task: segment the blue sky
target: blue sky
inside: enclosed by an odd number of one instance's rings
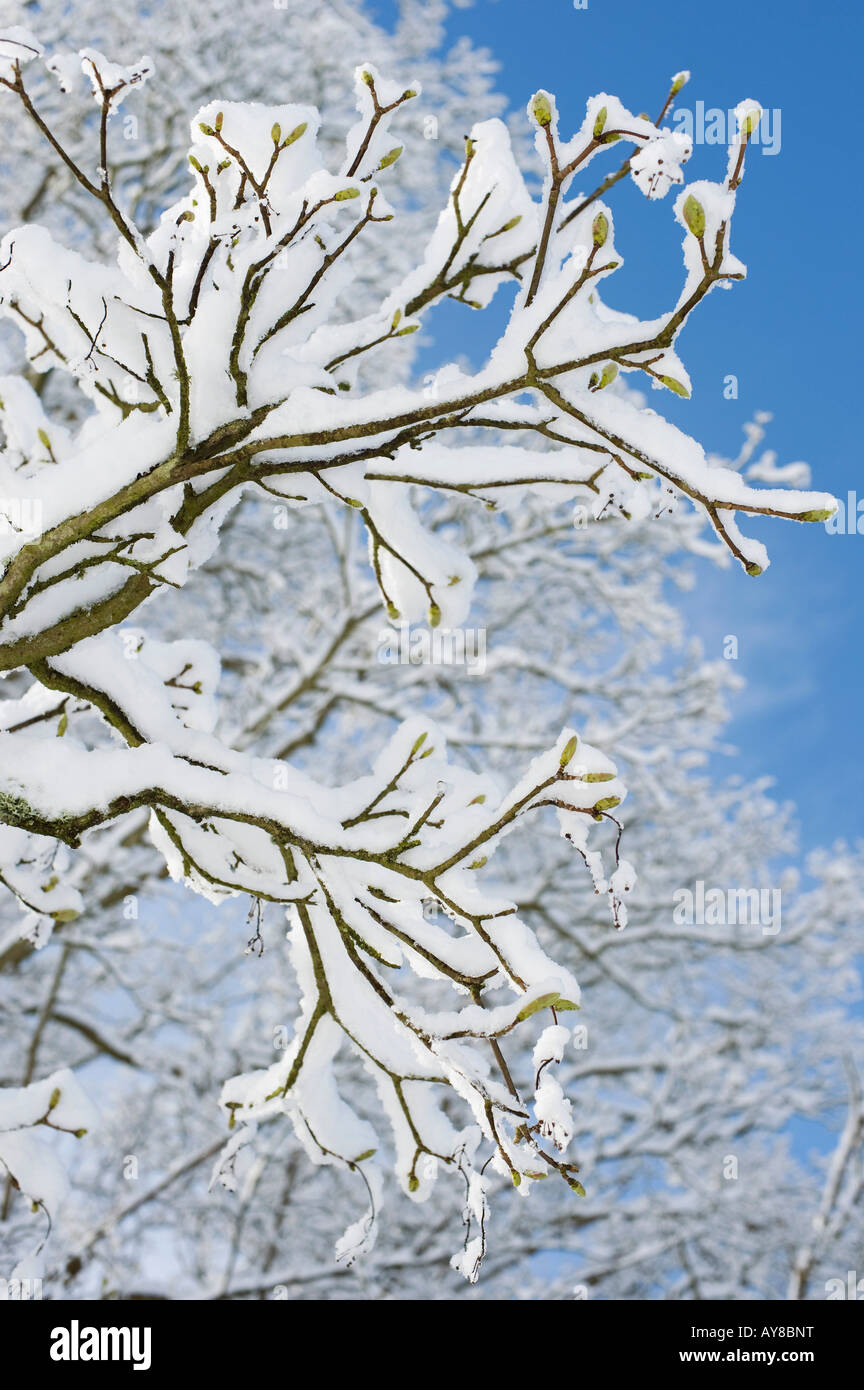
[[[499,86],[518,110],[540,85],[556,92],[565,131],[581,122],[585,97],[602,89],[619,96],[632,110],[657,113],[675,70],[690,68],[693,77],[674,105],[726,109],[751,96],[780,115],[778,152],[752,153],[733,228],[733,250],[748,265],[749,279],[728,293],[714,293],[690,322],[679,345],[695,386],[690,403],[663,398],[662,408],[714,453],[737,454],[744,424],[759,409],[774,413],[765,445],[776,450],[779,462],[809,461],[815,488],[864,497],[858,412],[861,389],[854,343],[862,307],[856,248],[864,225],[858,107],[863,32],[862,7],[842,0],[761,0],[720,11],[685,0],[591,0],[580,10],[569,0],[476,0],[452,13],[449,35],[467,34],[490,49],[500,65]],[[737,699],[730,736],[744,759],[735,769],[725,759],[717,770],[774,775],[779,797],[796,801],[806,844],[864,835],[864,799],[858,794],[864,750],[861,716],[864,564],[864,534],[827,535],[823,526],[743,520],[767,544],[773,564],[760,579],[700,565],[696,592],[685,601],[689,620],[711,656],[720,657],[725,634],[739,637],[737,669],[749,686]],[[616,306],[653,316],[677,297],[681,271],[680,230],[672,223],[671,198],[649,206],[629,184],[616,190],[617,244],[627,263],[615,280]],[[724,147],[700,145],[687,166],[688,178],[723,176]],[[738,377],[738,399],[724,398],[724,378]],[[383,21],[395,11],[389,0],[370,6]],[[460,351],[475,327],[460,320]]]

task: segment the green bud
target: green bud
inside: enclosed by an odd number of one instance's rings
[[[398,307],[393,316],[391,324],[391,330],[395,330],[398,326],[402,317],[402,310]]]
[[[552,1006],[557,1006],[557,1002],[560,997],[559,992],[553,992],[541,996],[525,1006],[517,1015],[517,1021],[524,1021],[537,1012],[545,1008]]]
[[[588,773],[582,780],[590,783],[607,782],[615,779],[615,774],[611,773]]]
[[[359,191],[357,188],[349,187],[337,192],[334,196],[334,201],[341,201],[350,200],[359,197]]]
[[[478,794],[468,803],[469,805],[480,804],[485,803],[486,798],[486,794]]]
[[[278,146],[281,139],[281,127],[279,123],[274,123],[271,129],[271,138],[275,146]]]
[[[487,856],[481,856],[468,865],[469,870],[473,870],[481,868],[487,863]]]
[[[357,1156],[353,1161],[355,1164],[366,1160],[374,1155],[378,1150],[374,1148],[371,1148]]]
[[[676,95],[689,80],[690,75],[689,71],[683,70],[674,75],[672,79],[671,91],[671,95]]]
[[[699,201],[691,193],[685,200],[683,207],[683,214],[686,225],[693,235],[700,239],[704,235],[706,224],[704,209]]]
[[[512,218],[499,229],[499,234],[502,234],[514,228],[521,223],[522,215],[520,214]]]
[[[408,1183],[408,1188],[410,1192],[416,1192],[419,1188],[420,1184],[418,1178],[412,1174],[409,1178]]]
[[[755,107],[748,112],[741,123],[740,128],[740,132],[745,138],[749,138],[757,127],[761,119],[762,113],[761,108]]]
[[[750,562],[745,567],[745,572],[752,577],[758,577],[763,573],[763,569],[757,562]]]
[[[404,148],[403,146],[397,146],[390,150],[380,161],[378,165],[378,170],[382,170],[391,166],[398,160],[402,153]]]
[[[217,115],[214,123],[216,132],[219,133],[222,129],[224,117],[224,113],[220,111]]]
[[[580,1196],[585,1197],[586,1193],[582,1184],[577,1179],[568,1178],[567,1181],[569,1187]]]
[[[345,497],[345,502],[353,508],[362,510],[364,505],[361,501],[355,498]]]
[[[427,738],[427,734],[425,731],[419,735],[412,747],[411,752],[411,756],[413,757],[417,754]]]
[[[608,144],[615,143],[621,139],[621,135],[617,132],[611,132],[603,137],[603,143]]]
[[[395,336],[399,337],[410,335],[419,330],[421,324],[413,324],[405,327],[398,331]]]
[[[337,389],[343,392],[351,391],[351,386],[349,382],[345,381],[341,381],[337,383]]]
[[[80,914],[75,909],[63,909],[50,914],[53,920],[59,924],[64,924],[77,919]]]
[[[551,101],[547,93],[541,91],[534,96],[532,104],[532,112],[536,121],[541,128],[547,127],[551,124],[552,118],[552,108]]]
[[[362,81],[371,89],[374,85],[374,76],[369,72],[364,70],[361,75]]]
[[[521,1186],[521,1176],[519,1172],[515,1170],[511,1170],[511,1176],[514,1187],[518,1187]]]
[[[61,1096],[61,1092],[60,1088],[55,1088],[52,1092],[49,1101],[49,1111],[52,1111],[56,1107],[60,1100]]]
[[[560,997],[554,1006],[557,1011],[579,1011],[580,1007],[579,1005],[572,1001]]]
[[[227,158],[218,164],[216,170],[217,174],[222,172],[230,166],[231,162],[230,158]]]
[[[412,88],[410,88],[403,92],[402,96],[402,100],[404,101],[416,98],[418,94],[416,90]]]
[[[674,378],[666,375],[661,375],[659,379],[668,389],[677,395],[689,400],[689,393],[685,386]]]
[[[64,710],[58,722],[57,733],[56,737],[63,737],[67,731],[68,725],[68,715]]]
[[[569,764],[576,752],[578,745],[578,736],[574,734],[566,743],[560,755],[560,764],[561,768],[565,767]]]
[[[598,141],[601,137],[605,127],[607,116],[607,109],[605,106],[600,108],[593,127],[593,138]]]
[[[282,144],[282,148],[286,148],[302,137],[306,130],[308,123],[303,122],[292,130]]]
[[[386,606],[387,615],[392,620],[398,620],[401,616],[400,610],[392,602],[388,602]]]
[[[215,136],[216,132],[213,127],[205,123],[199,123],[199,130],[206,136],[211,137]]]
[[[434,602],[429,606],[428,617],[428,623],[431,628],[436,628],[440,623],[442,614],[439,605]]]
[[[815,510],[811,510],[800,514],[799,520],[803,522],[819,522],[828,520],[836,514],[836,507],[831,509]]]
[[[601,248],[605,243],[608,235],[609,227],[608,219],[604,213],[600,211],[594,219],[592,226],[592,236],[595,247]]]
[[[605,365],[600,376],[596,389],[599,390],[603,389],[614,381],[618,374],[618,367],[616,363],[610,362]]]
[[[621,798],[616,796],[611,796],[600,800],[595,803],[593,808],[596,813],[600,813],[612,809],[620,804]]]

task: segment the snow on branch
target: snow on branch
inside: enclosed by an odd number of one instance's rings
[[[569,1104],[550,1070],[561,1050],[559,1012],[578,1007],[577,982],[547,957],[505,893],[489,888],[482,871],[500,842],[529,812],[551,806],[620,926],[633,874],[613,837],[608,868],[593,836],[625,796],[613,763],[567,728],[508,791],[452,762],[433,724],[408,719],[361,780],[330,788],[282,762],[231,748],[214,735],[219,660],[202,642],[156,643],[121,626],[162,587],[177,588],[218,550],[220,525],[247,492],[292,505],[335,501],[363,517],[371,564],[388,616],[452,629],[467,615],[477,569],[453,540],[424,527],[413,501],[418,487],[516,507],[527,492],[585,503],[595,515],[641,520],[672,490],[688,496],[751,575],[768,564],[763,546],[738,531],[736,513],[818,521],[835,510],[827,494],[749,486],[659,415],[607,390],[620,371],[685,397],[690,383],[674,347],[680,330],[707,293],[744,276],[728,237],[754,115],[746,105],[722,181],[681,188],[674,210],[684,234],[685,275],[676,305],[650,322],[605,307],[600,286],[620,265],[611,212],[599,198],[626,171],[652,200],[683,182],[688,143],[603,94],[590,99],[580,131],[562,140],[553,98],[541,91],[528,104],[547,178],[540,199],[531,197],[500,120],[475,125],[437,227],[417,265],[367,313],[344,312],[357,271],[400,226],[385,189],[404,150],[397,122],[420,88],[394,86],[367,63],[356,72],[357,113],[340,167],[326,168],[317,152],[318,114],[313,107],[209,101],[192,119],[188,191],[145,237],[115,193],[110,154],[111,118],[151,71],[148,59],[123,67],[88,49],[78,57],[99,109],[91,163],[80,163],[40,114],[25,84],[24,63],[42,56],[38,43],[19,29],[0,37],[0,84],[117,233],[116,262],[93,263],[34,224],[11,231],[0,246],[0,311],[22,329],[32,370],[66,372],[90,405],[84,424],[72,431],[50,417],[24,378],[0,379],[5,448],[0,463],[0,672],[28,671],[34,682],[20,698],[4,701],[0,750],[1,879],[27,909],[32,939],[81,910],[81,898],[56,869],[58,846],[75,849],[85,834],[143,808],[171,873],[215,902],[240,893],[285,906],[303,1002],[293,1046],[275,1066],[227,1082],[221,1102],[234,1132],[217,1173],[230,1186],[236,1154],[273,1112],[287,1112],[314,1159],[363,1172],[373,1215],[380,1195],[374,1130],[339,1094],[333,1062],[343,1042],[364,1058],[393,1131],[398,1177],[409,1196],[424,1197],[440,1163],[464,1175],[468,1236],[458,1267],[474,1279],[485,1245],[487,1163],[523,1187],[553,1171],[581,1192],[566,1150],[571,1131]],[[401,350],[444,296],[479,310],[513,280],[518,294],[505,331],[479,372],[444,366],[429,387],[386,385]],[[515,1087],[500,1041],[540,1011],[548,1014],[533,1103]],[[620,140],[633,147],[622,169],[585,196],[576,180]],[[109,747],[68,723],[74,710],[93,711],[113,733]],[[341,1253],[349,1259],[374,1236],[371,1215],[347,1235]],[[450,990],[451,1008],[427,1007],[421,985],[431,978]],[[63,78],[73,71],[69,54],[48,61]],[[453,1121],[454,1094],[472,1122],[461,1129]],[[443,913],[444,927],[423,912],[430,901]]]

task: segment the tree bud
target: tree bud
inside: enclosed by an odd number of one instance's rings
[[[685,386],[674,378],[666,375],[661,375],[660,380],[668,389],[677,395],[682,397],[688,399],[690,394]]]
[[[548,127],[551,123],[552,119],[552,108],[551,101],[547,93],[540,91],[534,97],[532,103],[532,113],[539,126],[542,128]]]
[[[762,114],[761,108],[757,106],[748,111],[741,122],[740,127],[740,132],[747,140],[751,136],[759,124]]]
[[[390,150],[380,161],[378,166],[378,170],[382,170],[391,166],[399,159],[403,151],[404,146],[397,146]]]
[[[700,239],[704,235],[706,224],[704,208],[698,200],[691,194],[686,199],[683,206],[683,214],[686,225],[693,235]]]
[[[563,768],[569,764],[576,752],[578,745],[578,736],[574,734],[566,743],[560,755],[560,766]]]
[[[517,1021],[524,1021],[529,1017],[547,1007],[556,1007],[560,995],[557,991],[540,996],[524,1007],[517,1015]]]

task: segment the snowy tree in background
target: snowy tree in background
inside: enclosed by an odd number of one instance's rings
[[[357,71],[359,115],[341,168],[329,173],[314,154],[315,110],[209,102],[193,121],[192,188],[145,237],[115,193],[107,145],[123,97],[149,75],[149,61],[121,69],[88,51],[78,63],[96,98],[98,163],[89,172],[45,126],[56,156],[113,225],[121,246],[116,268],[85,261],[36,227],[13,230],[3,243],[2,308],[25,333],[32,366],[67,371],[94,409],[78,430],[63,428],[20,377],[3,380],[7,517],[0,652],[11,682],[2,717],[3,880],[26,908],[22,935],[38,946],[83,908],[81,859],[94,865],[141,840],[134,813],[143,811],[170,871],[213,901],[249,894],[255,950],[263,904],[289,904],[290,956],[301,989],[297,1033],[275,1062],[243,1072],[224,1088],[222,1106],[234,1132],[217,1171],[249,1201],[273,1123],[286,1112],[313,1159],[343,1168],[365,1184],[371,1204],[339,1246],[348,1260],[370,1243],[380,1197],[379,1144],[343,1043],[365,1063],[393,1129],[396,1169],[409,1196],[426,1197],[438,1165],[459,1170],[467,1186],[468,1240],[457,1265],[473,1278],[485,1245],[486,1193],[494,1172],[526,1190],[548,1173],[581,1190],[568,1149],[575,1125],[555,1071],[568,1038],[557,1015],[579,1001],[570,965],[541,943],[524,896],[524,862],[508,885],[483,867],[498,845],[508,870],[526,813],[551,803],[620,927],[633,870],[618,857],[620,785],[610,758],[567,727],[547,752],[551,710],[525,711],[524,746],[534,762],[520,780],[513,751],[501,768],[443,756],[458,697],[441,687],[447,723],[413,713],[358,777],[350,726],[332,763],[339,791],[285,759],[316,736],[336,704],[365,703],[332,641],[319,669],[334,685],[292,748],[255,745],[320,682],[285,678],[278,646],[296,641],[301,621],[357,626],[353,533],[362,521],[379,598],[392,625],[425,621],[430,632],[459,630],[490,552],[472,554],[470,510],[434,499],[440,492],[506,511],[492,522],[491,591],[521,545],[555,571],[555,504],[580,507],[590,533],[643,528],[680,491],[698,510],[674,531],[696,545],[704,517],[729,553],[756,574],[767,558],[734,524],[736,510],[817,521],[834,507],[826,495],[751,488],[734,469],[712,466],[691,441],[611,384],[620,368],[682,395],[689,383],[673,348],[677,331],[707,291],[744,273],[728,248],[728,228],[755,108],[745,103],[724,184],[694,184],[677,198],[688,275],[677,308],[649,325],[604,308],[597,283],[616,268],[611,213],[592,195],[569,194],[574,174],[621,137],[636,148],[628,169],[650,197],[681,181],[687,146],[606,96],[591,100],[581,132],[563,145],[545,92],[529,104],[548,174],[542,199],[529,196],[499,122],[476,125],[426,256],[393,287],[383,273],[378,308],[352,314],[352,291],[366,233],[377,233],[363,277],[374,283],[381,232],[400,234],[384,192],[389,175],[411,157],[386,127],[417,99],[418,86],[389,86],[369,64]],[[326,505],[335,563],[316,580],[321,526],[283,599],[281,625],[247,629],[231,729],[216,734],[219,664],[211,647],[182,635],[169,643],[125,624],[157,591],[181,589],[192,570],[217,563],[220,526],[231,539],[243,494],[263,525],[296,536],[295,508]],[[514,278],[519,292],[506,332],[480,374],[445,368],[421,389],[403,385],[399,358],[426,310],[448,293],[477,308]],[[28,34],[6,32],[4,85],[39,127],[22,66],[39,48]],[[395,701],[381,666],[371,704],[390,720],[428,702],[409,687]],[[534,1076],[515,1078],[501,1048],[531,1032]],[[568,566],[601,610],[591,545]],[[579,701],[558,653],[543,672]],[[511,691],[538,672],[510,655]],[[67,941],[43,1032],[75,950]],[[460,742],[484,746],[476,707]],[[591,694],[628,700],[610,674]],[[74,67],[64,54],[48,61],[68,86]],[[674,768],[665,768],[656,791],[674,799]],[[556,864],[548,887],[560,894],[569,872]]]

